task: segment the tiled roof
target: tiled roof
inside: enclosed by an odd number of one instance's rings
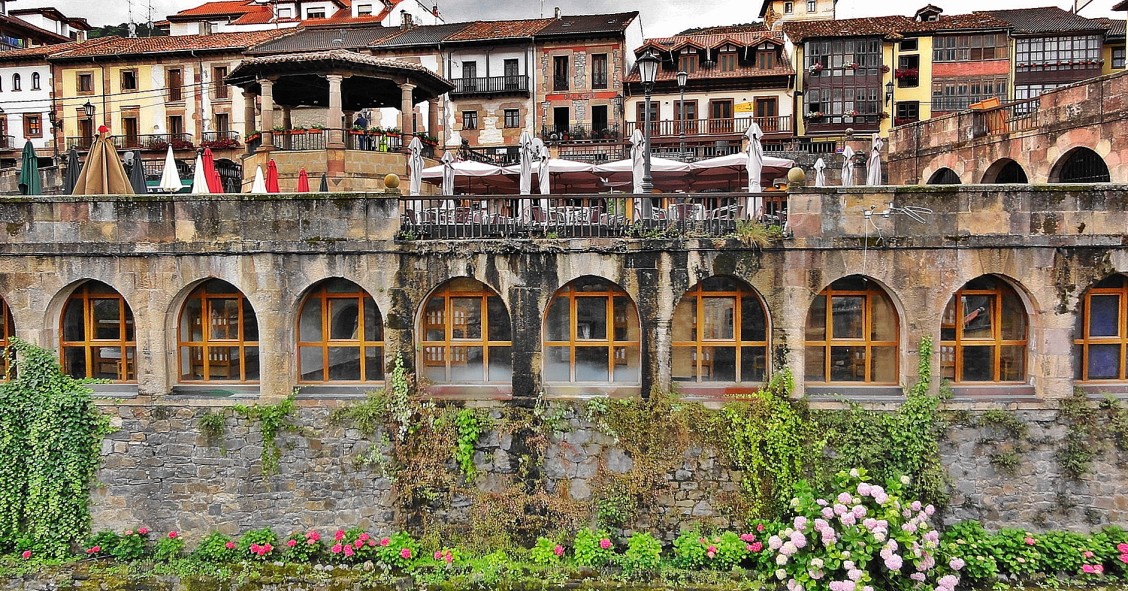
[[[783,23],[783,30],[793,42],[797,43],[809,38],[820,38],[878,36],[890,38],[899,38],[905,35],[964,30],[1003,29],[1010,28],[1010,23],[1005,20],[986,13],[971,13],[969,14],[941,15],[936,21],[918,21],[909,17],[898,15],[862,18],[818,21],[799,21]]]
[[[435,45],[456,33],[473,24],[465,22],[439,25],[416,26],[404,29],[398,29],[401,33],[372,45],[373,48],[396,47],[419,45]]]
[[[1108,30],[1106,34],[1106,39],[1117,38],[1124,39],[1126,32],[1126,23],[1125,19],[1112,19],[1103,17],[1089,19],[1108,27]]]
[[[721,34],[742,33],[756,32],[767,30],[763,22],[753,22],[751,23],[692,28],[683,31],[677,35]]]
[[[27,59],[43,59],[50,55],[70,50],[80,46],[95,45],[114,38],[110,37],[108,38],[96,38],[85,41],[73,41],[65,43],[43,45],[25,49],[5,51],[0,52],[0,62],[6,62],[19,61]]]
[[[758,78],[765,77],[794,75],[795,71],[789,65],[783,64],[774,68],[764,69],[749,67],[741,67],[729,71],[725,71],[718,67],[714,67],[707,69],[699,69],[690,76],[693,81],[705,79],[713,80],[728,79]],[[655,77],[655,83],[670,82],[676,82],[677,71],[660,68]],[[640,83],[641,79],[638,69],[634,68],[630,74],[624,79],[626,83]]]
[[[236,17],[233,24],[244,25],[266,24],[274,22],[274,12],[270,6],[253,0],[218,0],[185,10],[169,16],[169,21],[194,21],[214,17]],[[340,8],[326,19],[341,24],[347,22],[378,22],[386,16],[387,10],[377,15],[358,17],[351,17],[351,0],[331,0]],[[299,22],[300,19],[291,19],[291,22]]]
[[[398,30],[379,26],[357,26],[339,27],[318,26],[293,29],[291,33],[257,45],[246,53],[254,55],[264,55],[280,53],[319,51],[338,49],[361,49],[399,32]]]
[[[1128,0],[1122,0],[1116,4],[1112,8],[1112,10],[1117,11],[1128,11]]]
[[[681,34],[671,37],[647,39],[642,47],[635,50],[637,55],[644,47],[653,47],[664,50],[673,50],[687,44],[706,49],[713,49],[729,43],[742,47],[754,46],[768,39],[783,44],[783,34],[779,31],[761,31],[755,32],[720,34]]]
[[[1102,24],[1054,6],[1047,7],[1027,8],[1021,9],[984,11],[976,14],[988,14],[1012,24],[1014,34],[1029,34],[1090,31],[1094,32],[1103,31],[1108,27]]]
[[[185,20],[186,17],[191,17],[187,20],[194,20],[198,17],[242,15],[246,13],[265,10],[269,13],[269,7],[255,3],[254,0],[221,0],[212,2],[207,2],[198,6],[180,11],[173,15],[168,16],[170,20]]]
[[[108,37],[104,43],[95,44],[87,43],[81,44],[73,49],[51,55],[49,59],[61,61],[101,56],[114,56],[158,54],[193,51],[241,51],[284,34],[288,30],[272,30],[268,31],[221,33],[207,35],[187,35],[132,38]]]
[[[446,38],[446,42],[461,41],[471,41],[516,38],[528,38],[541,30],[554,21],[554,19],[527,19],[523,20],[497,21],[480,21],[471,23],[466,27]]]
[[[640,14],[636,11],[622,13],[566,16],[555,19],[538,33],[536,37],[575,36],[617,34],[622,33]]]
[[[4,15],[0,15],[0,26],[10,30],[22,31],[37,41],[48,40],[58,43],[71,41],[70,38],[39,27],[32,24],[17,17]]]

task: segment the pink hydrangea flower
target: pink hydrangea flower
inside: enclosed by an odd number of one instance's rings
[[[1093,565],[1088,564],[1084,564],[1082,567],[1082,571],[1087,574],[1093,574],[1095,571]]]
[[[100,552],[101,550],[100,546],[94,546],[86,550],[87,555],[88,554],[96,554]]]
[[[756,527],[756,531],[761,533],[765,530],[765,526],[762,524],[757,524]]]
[[[259,552],[260,546],[256,543],[252,543],[249,548],[250,552],[257,554]]]
[[[710,550],[710,551],[707,552],[707,557],[711,559],[715,557],[715,552]]]
[[[444,556],[444,560],[448,565],[453,563],[453,554],[448,551]]]
[[[358,549],[362,547],[364,543],[364,541],[358,538],[354,543],[353,546]]]
[[[307,538],[316,541],[320,541],[321,537],[318,531],[311,531],[307,533]]]
[[[369,538],[366,542],[367,546],[372,547],[376,547],[377,543],[375,539]]]
[[[138,528],[137,533],[141,535],[147,535],[150,531],[149,529],[145,527],[140,527],[142,528]]]
[[[291,539],[287,541],[287,546],[291,548],[295,547],[297,545],[297,541],[293,539]]]
[[[1123,563],[1124,563],[1128,564],[1128,553],[1124,553],[1126,554],[1120,554],[1118,558]]]
[[[750,545],[750,548],[752,552],[759,552],[762,550],[763,546],[761,542],[757,541]]]
[[[565,550],[563,546],[561,545],[556,545],[553,550],[554,554],[559,557],[563,555]]]
[[[405,559],[410,559],[412,556],[412,552],[410,548],[409,548],[404,547],[400,552],[400,556]]]
[[[1116,546],[1118,552],[1123,554],[1128,553],[1128,543],[1121,543]]]
[[[29,559],[32,557],[32,553],[30,550],[26,550],[21,553],[21,557],[25,560]]]
[[[379,542],[382,547],[387,547],[390,543],[390,539],[386,537],[384,537]]]
[[[355,553],[351,544],[348,544],[343,547],[343,551],[344,555],[350,557],[354,555]]]
[[[600,540],[599,544],[602,549],[607,550],[605,549],[610,549],[612,545],[610,540],[606,538],[604,538]]]
[[[1083,554],[1083,558],[1091,558],[1095,555],[1090,551],[1084,551]]]
[[[334,535],[334,541],[340,541],[345,537],[345,533],[344,530],[337,530]]]
[[[1026,545],[1031,545],[1031,546],[1036,544],[1036,540],[1032,537],[1028,536],[1024,538],[1024,541]]]
[[[369,533],[364,532],[359,535],[357,539],[362,542],[366,542],[370,537]]]
[[[170,539],[175,539],[179,536],[177,531],[172,531],[168,532],[167,537]]]
[[[336,543],[330,548],[330,552],[336,554],[338,554],[342,552],[343,548],[341,544],[340,543]]]
[[[317,540],[311,538],[307,538],[306,543],[308,545],[315,545],[317,542]]]
[[[232,550],[235,549],[236,545],[234,541],[230,541],[226,542],[225,546],[228,550]]]
[[[755,540],[755,535],[750,533],[744,533],[746,534],[741,534],[740,539],[745,542],[749,543]]]
[[[437,560],[441,560],[443,556],[443,552],[438,550],[434,552],[434,559]]]

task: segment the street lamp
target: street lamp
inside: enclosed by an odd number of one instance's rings
[[[86,116],[89,123],[89,128],[90,132],[89,136],[86,136],[82,139],[87,140],[91,139],[94,133],[93,118],[95,111],[95,106],[88,100],[83,106],[83,111]]]
[[[892,100],[894,91],[894,84],[891,79],[885,86],[886,92],[886,103],[890,104]]]
[[[679,106],[680,112],[679,139],[679,154],[685,159],[685,133],[686,117],[684,95],[689,73],[683,70],[678,72],[676,76],[678,85],[680,90],[680,101]]]
[[[637,60],[645,94],[644,113],[644,172],[642,186],[644,193],[650,193],[653,189],[651,170],[651,149],[650,142],[651,128],[651,96],[660,60],[648,49],[645,54]],[[652,206],[648,198],[643,201],[644,216],[649,217]]]

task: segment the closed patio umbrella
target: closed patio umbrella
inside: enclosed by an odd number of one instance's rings
[[[532,149],[532,156],[535,160],[537,164],[538,186],[539,194],[546,195],[551,194],[550,170],[549,169],[551,158],[547,147],[541,138],[534,138],[531,145]],[[541,207],[547,209],[549,204],[547,199],[541,199]]]
[[[214,194],[223,193],[222,181],[215,166],[213,154],[209,148],[204,148],[202,156],[203,167],[209,191]]]
[[[167,149],[166,157],[161,179],[158,188],[162,191],[170,193],[179,192],[184,188],[178,172],[171,145]]]
[[[251,194],[266,194],[267,192],[266,184],[261,165],[256,165],[256,169],[252,184],[250,191]]]
[[[133,188],[121,162],[116,149],[107,133],[101,133],[95,140],[87,156],[72,194],[77,195],[110,194],[134,194]],[[141,166],[141,161],[137,157],[135,166]]]
[[[329,192],[329,186],[327,178],[327,173],[323,173],[320,180],[319,189],[320,192]]]
[[[68,195],[72,193],[77,182],[81,166],[77,150],[73,145],[68,152],[67,159],[66,169],[64,177],[64,193]]]
[[[279,176],[276,163],[272,158],[268,162],[265,180],[265,186],[268,193],[276,194],[280,193]]]
[[[826,187],[826,178],[825,174],[826,164],[822,158],[818,158],[814,164],[815,176],[815,187]]]
[[[209,187],[213,185],[218,188],[216,193],[225,193],[226,191],[223,180],[218,171],[218,170],[213,167],[210,178]]]
[[[19,179],[19,186],[21,194],[28,195],[36,195],[42,193],[42,188],[38,170],[38,161],[33,145],[30,140],[25,143],[22,155]]]
[[[633,185],[633,192],[640,195],[643,191],[643,181],[645,162],[645,139],[642,130],[636,128],[630,137],[630,157]]]
[[[413,137],[409,145],[410,156],[408,162],[410,178],[409,181],[409,196],[417,196],[421,194],[422,178],[422,170],[426,167],[422,156],[423,144],[419,137]]]
[[[202,155],[197,155],[193,177],[192,194],[210,194],[211,192],[209,187],[208,178],[204,165]]]
[[[764,155],[761,140],[763,133],[759,125],[753,122],[747,131],[746,136],[748,140],[747,155],[748,191],[749,193],[747,214],[750,219],[758,219],[762,213],[762,198],[759,194],[762,190],[761,179]]]
[[[303,168],[299,169],[299,173],[296,185],[296,191],[299,192],[306,193],[310,192],[310,189],[307,171]]]
[[[871,152],[867,162],[867,185],[876,186],[882,184],[881,165],[881,153],[884,143],[876,132],[872,138]]]
[[[844,159],[842,165],[841,182],[841,186],[845,187],[849,187],[853,186],[853,174],[854,162],[853,160],[854,152],[851,147],[846,146],[843,150],[842,154]]]
[[[454,195],[454,181],[455,175],[453,166],[455,158],[449,150],[444,153],[441,160],[442,162],[441,172],[442,184],[442,191],[444,195]]]
[[[146,194],[148,190],[146,182],[146,176],[140,150],[134,150],[132,153],[132,160],[133,164],[131,167],[128,175],[130,184],[135,194]]]
[[[520,157],[519,170],[519,190],[521,195],[530,195],[532,190],[533,155],[532,136],[528,130],[523,130],[520,136],[519,143],[519,153]]]

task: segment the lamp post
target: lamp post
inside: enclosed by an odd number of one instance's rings
[[[652,192],[653,188],[651,169],[651,148],[650,143],[651,127],[651,95],[660,60],[648,50],[644,55],[637,60],[643,85],[645,98],[644,111],[644,172],[642,184],[643,192],[648,193]],[[648,218],[652,207],[649,199],[644,199],[643,204],[644,214]]]
[[[886,92],[886,103],[890,104],[892,100],[894,91],[894,84],[891,79],[885,86]]]
[[[676,77],[680,92],[680,99],[679,106],[680,114],[679,137],[679,154],[685,159],[685,135],[686,117],[684,95],[685,97],[685,89],[688,78],[688,73],[683,70],[677,73]]]
[[[83,138],[84,141],[92,138],[94,134],[93,118],[95,111],[95,106],[88,100],[83,106],[83,111],[86,116],[89,123],[89,128],[90,132],[89,136]]]

